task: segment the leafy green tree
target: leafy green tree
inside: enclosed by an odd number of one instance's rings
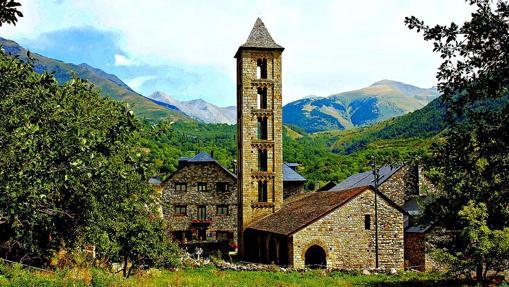
[[[431,195],[431,199],[426,205],[422,219],[426,222],[437,222],[451,229],[467,228],[470,232],[463,232],[444,249],[453,255],[462,254],[462,259],[473,265],[479,280],[485,279],[486,269],[496,267],[485,262],[492,260],[493,253],[483,253],[489,240],[482,239],[493,230],[505,230],[509,223],[509,104],[507,88],[509,84],[509,9],[507,1],[469,0],[468,3],[475,9],[469,21],[460,26],[454,23],[447,26],[440,25],[429,27],[415,17],[406,18],[405,22],[410,29],[416,29],[423,32],[425,40],[433,42],[435,52],[439,53],[443,61],[437,74],[438,86],[447,110],[446,114],[448,127],[441,140],[432,146],[428,166],[441,191]],[[487,224],[478,226],[480,230],[472,231],[472,216],[465,221],[461,218],[475,211],[471,206],[472,201],[480,206],[486,206],[486,214],[479,215]],[[479,240],[473,240],[473,236],[478,236]]]
[[[23,14],[19,11],[19,7],[22,5],[18,2],[13,0],[0,0],[0,27],[1,27],[3,23],[11,24],[16,25],[17,21],[18,21],[18,17],[23,17]]]
[[[126,258],[136,267],[165,266],[175,263],[176,247],[166,239],[164,222],[159,216],[158,195],[146,181],[153,171],[139,143],[148,133],[126,106],[102,96],[90,83],[79,79],[74,79],[60,86],[52,75],[35,73],[32,66],[0,52],[0,146],[2,153],[0,160],[0,256],[15,260],[45,266],[54,253],[62,249],[81,249],[87,244],[95,244],[100,258],[111,263]]]

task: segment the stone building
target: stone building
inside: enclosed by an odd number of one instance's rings
[[[237,62],[237,146],[238,168],[239,212],[239,251],[242,257],[244,247],[242,238],[245,228],[254,221],[273,213],[282,207],[283,199],[283,163],[282,140],[282,75],[281,58],[284,48],[275,43],[262,21],[258,18],[246,42],[240,46],[235,55]]]
[[[379,224],[377,236],[374,223],[375,213],[375,190],[369,186],[364,186],[343,191],[333,192],[318,192],[310,193],[304,197],[286,204],[277,212],[253,223],[245,231],[245,244],[250,247],[246,250],[246,259],[261,262],[291,265],[298,269],[307,266],[318,266],[349,269],[376,267],[377,256],[379,267],[403,269],[404,265],[404,239],[403,235],[405,211],[380,192],[378,193],[377,212],[379,218],[384,218],[384,222]],[[378,237],[378,249],[376,242]]]
[[[402,209],[400,204],[404,203],[406,191],[400,188],[409,188],[404,180],[399,181],[394,176],[395,188],[387,185],[387,190],[376,193],[370,184],[328,192],[318,192],[297,196],[300,190],[291,183],[283,184],[283,173],[294,171],[291,164],[282,165],[282,57],[283,47],[275,43],[261,20],[257,20],[246,42],[240,46],[235,56],[237,60],[237,116],[239,216],[239,255],[248,260],[292,265],[297,268],[313,264],[342,268],[363,268],[380,266],[400,269],[404,267],[404,223],[408,213]],[[375,209],[382,220],[374,227]]]
[[[178,169],[162,183],[154,178],[149,181],[158,190],[162,190],[165,206],[163,214],[169,223],[171,235],[180,242],[226,240],[237,243],[238,237],[238,207],[237,176],[221,165],[209,154],[202,152],[193,157],[180,159]],[[283,163],[284,194],[288,197],[303,192],[306,179],[295,170],[296,163]]]
[[[221,240],[237,241],[237,227],[238,213],[237,180],[234,174],[222,166],[207,153],[202,152],[191,158],[180,158],[179,163],[179,168],[163,182],[164,187],[163,196],[167,208],[164,209],[164,217],[169,221],[170,231],[175,239],[182,242],[191,241]]]

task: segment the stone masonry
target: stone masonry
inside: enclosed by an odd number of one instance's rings
[[[242,237],[244,229],[252,222],[276,211],[280,208],[283,202],[283,177],[282,166],[283,162],[282,143],[282,81],[281,56],[283,48],[274,42],[261,20],[257,19],[254,27],[246,43],[240,46],[235,56],[237,60],[237,113],[238,177],[239,203],[239,253],[243,254]],[[267,183],[267,200],[260,203],[258,193],[258,182]],[[267,170],[262,172],[259,168],[259,151],[267,151]],[[260,139],[258,135],[259,121],[266,122],[267,139]],[[260,90],[266,91],[265,107],[261,106],[258,94]]]
[[[314,245],[320,246],[326,253],[327,268],[337,268],[354,269],[375,267],[375,238],[374,215],[374,197],[375,193],[371,190],[367,190],[350,201],[293,235],[291,249],[289,253],[294,255],[291,263],[296,268],[302,268],[306,265],[304,257],[307,249]],[[379,231],[379,267],[404,269],[404,214],[379,196],[378,201]],[[365,230],[365,215],[371,215],[371,230]]]
[[[206,227],[206,233],[207,239],[215,240],[217,231],[228,232],[233,236],[233,241],[237,242],[237,218],[238,220],[237,207],[238,202],[236,178],[222,167],[216,162],[202,162],[198,163],[188,163],[173,174],[164,183],[163,195],[166,206],[164,210],[164,216],[169,222],[170,230],[173,234],[176,232],[190,232],[196,239],[196,233],[198,228]],[[198,221],[198,206],[206,206],[206,218],[205,222]],[[186,206],[187,211],[186,215],[179,215],[175,214],[175,206]],[[224,215],[217,214],[218,206],[228,206],[228,214]],[[184,183],[188,186],[186,191],[176,191],[176,183]],[[228,187],[228,191],[217,191],[217,183],[225,183]],[[206,191],[201,191],[198,190],[198,183],[206,184]]]

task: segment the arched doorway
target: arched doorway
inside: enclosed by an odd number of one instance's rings
[[[313,268],[324,268],[327,266],[326,263],[326,254],[323,248],[318,245],[313,245],[306,250],[305,255],[305,263],[306,267]]]

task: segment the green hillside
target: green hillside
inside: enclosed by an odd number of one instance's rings
[[[302,128],[308,132],[312,132],[341,129],[348,129],[382,121],[387,119],[405,114],[416,110],[422,108],[439,95],[435,88],[428,89],[424,89],[399,82],[386,80],[382,80],[373,84],[368,87],[357,90],[336,94],[326,97],[317,97],[305,98],[285,105],[283,109],[284,123],[294,125]]]
[[[132,90],[116,76],[90,66],[86,64],[75,65],[46,57],[36,54],[29,54],[33,60],[34,70],[39,73],[46,71],[53,73],[59,82],[62,83],[69,81],[74,74],[80,78],[86,79],[101,89],[103,95],[109,96],[117,100],[128,103],[137,116],[144,118],[150,121],[157,121],[165,119],[174,121],[187,120],[191,120],[189,117],[177,109],[171,109],[160,106]],[[27,50],[15,42],[0,37],[0,45],[5,52],[16,56],[25,61],[28,61]]]
[[[402,116],[367,126],[345,130],[336,130],[313,133],[307,133],[299,127],[284,125],[283,134],[284,161],[300,163],[299,172],[308,179],[308,189],[314,189],[325,184],[329,181],[340,181],[352,174],[369,169],[368,162],[371,155],[377,155],[380,161],[392,162],[405,160],[425,153],[436,135],[444,128],[444,109],[438,98],[424,108]],[[172,126],[171,131],[156,138],[143,142],[149,151],[152,158],[158,165],[160,174],[163,178],[175,170],[178,157],[193,155],[200,151],[214,151],[216,159],[226,167],[231,168],[236,157],[236,125],[193,123],[177,123]]]

